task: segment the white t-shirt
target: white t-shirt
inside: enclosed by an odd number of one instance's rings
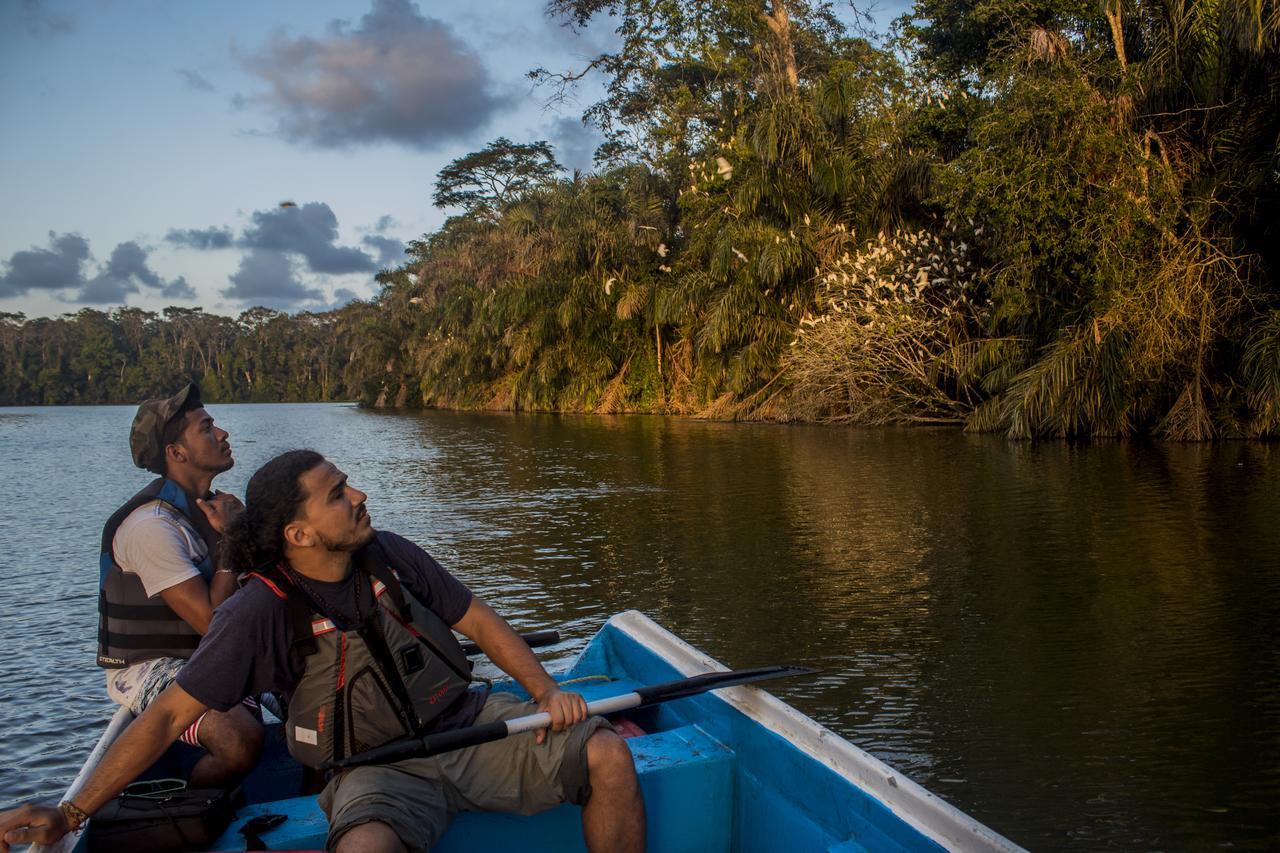
[[[123,571],[137,574],[148,597],[154,597],[164,590],[200,574],[195,564],[203,561],[208,553],[205,543],[183,515],[166,503],[156,500],[135,509],[118,528],[113,540],[113,551],[116,562]]]

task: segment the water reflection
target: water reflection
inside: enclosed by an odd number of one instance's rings
[[[375,524],[417,540],[522,628],[559,627],[567,640],[547,653],[553,661],[569,658],[611,612],[640,608],[729,665],[799,662],[824,668],[822,677],[777,688],[785,698],[1030,848],[1200,848],[1226,843],[1259,850],[1278,838],[1272,808],[1280,798],[1280,526],[1276,519],[1280,464],[1271,445],[1020,444],[956,433],[707,423],[647,417],[616,418],[361,412],[346,407],[226,406],[213,412],[232,432],[241,464],[220,483],[238,492],[256,465],[288,446],[312,446],[333,458],[369,496]],[[0,744],[17,757],[15,770],[0,769],[0,790],[54,792],[78,762],[69,741],[91,737],[104,712],[99,675],[91,670],[93,595],[85,589],[99,518],[135,488],[123,440],[131,410],[36,410],[0,422],[0,458],[22,486],[29,515],[21,529],[0,526],[0,550],[32,556],[3,563],[5,605],[0,642],[27,652],[0,667],[13,691],[0,708]],[[62,598],[66,619],[56,624],[11,602],[44,587]],[[47,683],[84,700],[49,709]],[[66,467],[68,439],[94,465]]]

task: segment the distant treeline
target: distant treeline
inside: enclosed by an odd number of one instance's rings
[[[822,0],[549,0],[548,14],[573,27],[616,26],[616,50],[592,59],[607,92],[584,116],[606,134],[594,174],[565,175],[546,143],[500,140],[447,166],[438,177],[435,202],[460,213],[410,246],[408,262],[379,276],[380,296],[327,315],[200,320],[224,331],[212,352],[204,335],[183,333],[189,318],[83,314],[63,320],[6,324],[5,335],[24,349],[20,369],[6,348],[6,400],[48,402],[133,397],[182,372],[216,377],[228,399],[318,399],[354,396],[369,403],[569,411],[686,413],[717,417],[954,424],[1021,437],[1154,434],[1179,439],[1280,435],[1280,13],[1276,1],[1211,3],[1188,0],[920,0],[883,47],[868,41]],[[553,98],[579,73],[532,72]]]
[[[208,314],[198,309],[168,308],[160,314],[126,307],[107,313],[89,309],[54,319],[28,319],[16,314],[0,314],[0,405],[31,405],[130,403],[169,392],[192,378],[200,382],[206,400],[224,402],[257,402],[357,400],[365,393],[361,378],[370,372],[361,360],[364,350],[359,329],[371,307],[358,303],[341,312],[289,315],[261,308],[251,309],[234,318]]]

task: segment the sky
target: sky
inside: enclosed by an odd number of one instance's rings
[[[530,69],[575,70],[614,42],[608,21],[577,33],[546,17],[542,0],[476,0],[470,3],[399,0],[300,0],[189,2],[170,0],[0,0],[0,310],[36,317],[125,304],[155,311],[173,305],[232,315],[256,304],[287,311],[327,309],[376,294],[375,272],[400,264],[406,242],[437,228],[449,213],[431,205],[435,174],[447,163],[504,135],[518,142],[548,139],[565,167],[589,170],[599,135],[579,121],[582,110],[598,97],[600,82],[587,81],[574,100],[554,106],[525,76]],[[885,0],[876,17],[884,22],[908,4]]]

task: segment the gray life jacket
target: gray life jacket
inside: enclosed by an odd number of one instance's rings
[[[288,750],[299,763],[313,768],[409,735],[420,735],[430,730],[430,724],[463,698],[471,681],[471,665],[448,624],[402,586],[382,547],[375,540],[353,555],[357,593],[367,581],[375,603],[361,625],[344,629],[317,610],[317,603],[280,567],[249,574],[286,602],[290,612],[291,654],[302,657],[304,673],[288,699],[285,729]]]
[[[159,657],[190,658],[202,636],[158,597],[149,598],[138,575],[123,570],[115,561],[113,543],[117,530],[133,511],[150,502],[158,500],[173,508],[185,518],[205,543],[208,555],[195,566],[207,584],[213,577],[215,553],[221,538],[212,528],[203,512],[192,506],[189,496],[173,481],[158,477],[113,513],[103,529],[100,559],[99,626],[97,664],[106,668],[120,668]]]

